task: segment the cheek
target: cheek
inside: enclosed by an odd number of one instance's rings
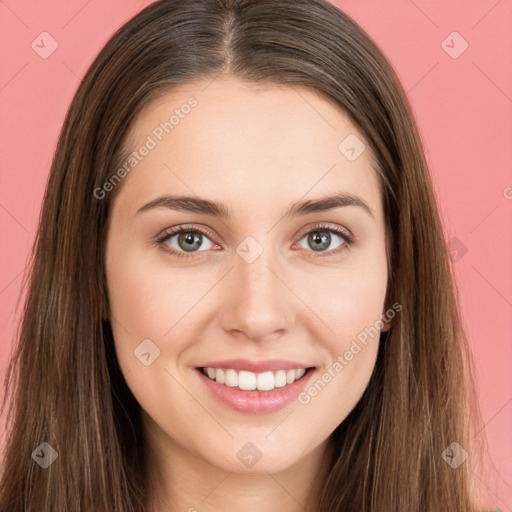
[[[308,291],[303,292],[307,298],[307,303],[312,305],[311,309],[319,319],[323,334],[321,338],[328,347],[331,354],[339,354],[347,350],[351,340],[375,326],[376,322],[378,326],[382,327],[379,321],[384,310],[384,306],[387,282],[387,276],[385,263],[376,262],[372,265],[363,265],[359,267],[345,268],[335,274],[324,275],[322,279],[309,281]],[[319,286],[322,282],[327,284]]]
[[[307,405],[330,428],[335,428],[350,412],[359,400],[367,386],[374,369],[379,346],[380,332],[382,325],[380,321],[384,308],[387,280],[386,258],[371,257],[362,259],[356,264],[343,267],[323,280],[314,280],[318,284],[312,287],[313,280],[307,280],[309,293],[305,296],[319,320],[316,338],[323,348],[327,350],[329,357],[317,376],[299,399],[300,403]],[[323,286],[318,286],[319,281],[327,283]]]
[[[157,366],[164,366],[170,369],[178,365],[181,357],[190,344],[189,338],[204,314],[204,304],[212,304],[204,297],[218,278],[211,269],[198,269],[172,268],[164,262],[167,255],[136,248],[116,252],[114,242],[107,261],[106,268],[112,327],[117,356],[122,368],[126,374],[133,369],[140,370],[140,363],[134,356],[134,352],[144,340],[150,339],[160,352]],[[126,242],[125,247],[131,246]]]
[[[333,281],[328,293],[316,293],[311,297],[316,311],[322,322],[317,338],[329,355],[328,359],[305,390],[299,397],[299,403],[304,405],[310,416],[315,418],[315,423],[321,424],[328,436],[349,414],[363,395],[373,373],[378,352],[381,325],[378,321],[383,310],[386,286],[385,276],[370,275],[363,273],[353,274]]]
[[[185,322],[184,317],[198,299],[198,294],[191,282],[191,274],[186,275],[178,270],[174,272],[157,265],[139,250],[117,252],[113,249],[107,260],[106,269],[113,335],[116,354],[122,372],[130,389],[143,408],[153,416],[158,416],[159,411],[169,411],[169,397],[173,397],[174,402],[191,406],[190,398],[169,374],[175,375],[175,367],[187,345],[187,338],[181,329]],[[144,355],[149,352],[149,360],[144,361]],[[168,369],[170,373],[161,370]]]
[[[161,346],[165,337],[185,312],[184,305],[188,302],[182,293],[188,290],[180,280],[179,274],[173,277],[169,272],[163,273],[138,250],[116,252],[114,245],[107,259],[106,269],[111,316],[111,322],[116,346],[120,359],[129,355],[133,355],[133,350],[145,339],[151,339],[157,346]]]
[[[140,259],[125,253],[122,259],[117,259],[118,263],[107,268],[107,275],[110,305],[114,325],[117,323],[121,325],[136,338],[141,336],[159,338],[164,332],[166,322],[165,311],[168,310],[172,311],[174,305],[172,301],[174,295],[170,292],[171,286],[167,287],[170,291],[166,294],[161,282],[157,283],[153,275],[149,273]]]

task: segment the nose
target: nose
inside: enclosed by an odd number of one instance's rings
[[[262,254],[250,263],[237,255],[234,256],[234,267],[223,284],[220,315],[222,327],[228,332],[242,336],[254,341],[260,341],[282,335],[292,327],[293,315],[293,294],[287,286],[285,277],[275,259],[271,257],[270,250],[265,249]]]

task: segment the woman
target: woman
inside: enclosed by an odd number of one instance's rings
[[[480,511],[470,468],[479,451],[469,441],[479,420],[469,356],[441,222],[418,133],[405,94],[390,64],[363,30],[335,6],[321,0],[286,1],[160,0],[149,6],[118,30],[92,64],[73,100],[59,140],[44,201],[18,348],[10,373],[10,391],[17,376],[0,498],[3,511],[259,510],[274,511]]]

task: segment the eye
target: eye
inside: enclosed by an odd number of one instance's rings
[[[157,243],[162,246],[163,249],[179,257],[188,257],[187,253],[203,252],[216,246],[209,238],[207,231],[200,227],[189,228],[182,226],[166,231],[162,237],[157,240]],[[209,244],[203,249],[197,250],[203,245],[205,240],[208,240]],[[193,257],[192,253],[190,256]]]
[[[168,252],[177,257],[184,257],[195,258],[195,253],[204,252],[210,249],[219,249],[220,246],[212,242],[209,236],[209,232],[200,226],[190,227],[181,225],[174,228],[170,228],[164,232],[163,236],[157,239],[156,243]],[[308,231],[301,237],[301,241],[306,238],[307,247],[299,246],[303,249],[313,249],[309,252],[318,253],[313,257],[326,257],[335,255],[339,253],[354,242],[354,238],[347,231],[340,228],[325,224],[321,224]],[[337,248],[328,250],[332,243],[337,238],[342,242]],[[206,240],[208,245],[200,249],[203,245]]]
[[[325,257],[334,255],[339,253],[352,244],[354,241],[353,237],[346,231],[340,228],[335,228],[329,225],[322,224],[314,227],[314,228],[303,235],[301,241],[305,238],[306,247],[300,246],[302,248],[307,249],[311,248],[312,252],[319,253],[316,257]],[[336,237],[343,242],[336,248],[328,250],[332,243],[336,241]]]

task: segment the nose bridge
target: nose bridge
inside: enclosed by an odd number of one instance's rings
[[[279,265],[275,256],[277,252],[248,236],[237,248],[234,257],[234,268],[227,286],[227,302],[224,309],[223,321],[225,329],[243,331],[250,338],[262,338],[274,331],[289,328],[289,321],[288,300],[286,300],[286,287],[276,275]]]

